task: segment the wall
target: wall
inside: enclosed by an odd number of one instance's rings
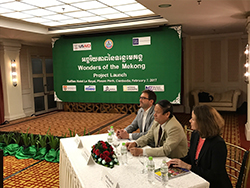
[[[236,33],[234,34],[230,34],[207,36],[185,37],[184,40],[184,96],[183,100],[185,107],[185,112],[190,114],[190,110],[193,104],[193,99],[190,92],[195,89],[202,89],[217,92],[221,92],[237,88],[241,90],[242,92],[238,102],[238,107],[245,101],[247,96],[247,85],[244,81],[244,74],[245,70],[244,66],[245,60],[244,50],[247,43],[247,36],[240,33]]]
[[[20,52],[20,63],[21,73],[22,93],[23,105],[24,113],[25,113],[27,117],[35,113],[33,93],[33,89],[32,72],[31,57],[47,57],[51,58],[52,56],[52,49],[51,45],[43,46],[22,45]]]

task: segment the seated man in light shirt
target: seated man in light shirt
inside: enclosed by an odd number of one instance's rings
[[[126,146],[133,156],[137,156],[141,154],[146,154],[149,156],[166,156],[172,158],[180,158],[186,156],[188,149],[187,143],[187,139],[182,126],[179,122],[173,115],[173,106],[169,101],[165,100],[161,100],[155,105],[154,114],[155,119],[150,129],[147,134],[142,136],[134,142],[126,142]],[[142,147],[153,141],[155,142],[155,148],[137,148]]]
[[[153,91],[149,90],[144,90],[141,95],[140,98],[139,103],[140,101],[140,107],[141,107],[138,112],[136,117],[131,124],[124,129],[117,130],[116,132],[116,136],[121,139],[128,139],[135,140],[142,136],[146,134],[150,128],[153,122],[154,118],[154,106],[156,99],[156,95]],[[132,133],[138,129],[138,128],[140,129],[140,133]]]

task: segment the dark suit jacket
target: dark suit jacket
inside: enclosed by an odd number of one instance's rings
[[[208,138],[206,139],[196,162],[195,157],[197,147],[199,140],[200,137],[198,131],[193,131],[190,143],[190,148],[187,156],[185,156],[182,160],[187,163],[192,165],[191,171],[192,171],[207,180],[210,184],[210,188],[232,188],[232,186],[229,178],[226,171],[225,166],[226,161],[227,151],[226,145],[223,139],[219,136],[214,137],[212,138]]]

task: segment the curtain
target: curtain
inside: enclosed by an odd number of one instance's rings
[[[0,68],[0,124],[4,123],[4,106],[3,91],[2,81],[1,70],[1,66]]]

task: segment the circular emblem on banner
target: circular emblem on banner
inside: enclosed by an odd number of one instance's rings
[[[111,49],[113,46],[113,41],[111,39],[107,39],[104,43],[105,48],[107,49]]]

